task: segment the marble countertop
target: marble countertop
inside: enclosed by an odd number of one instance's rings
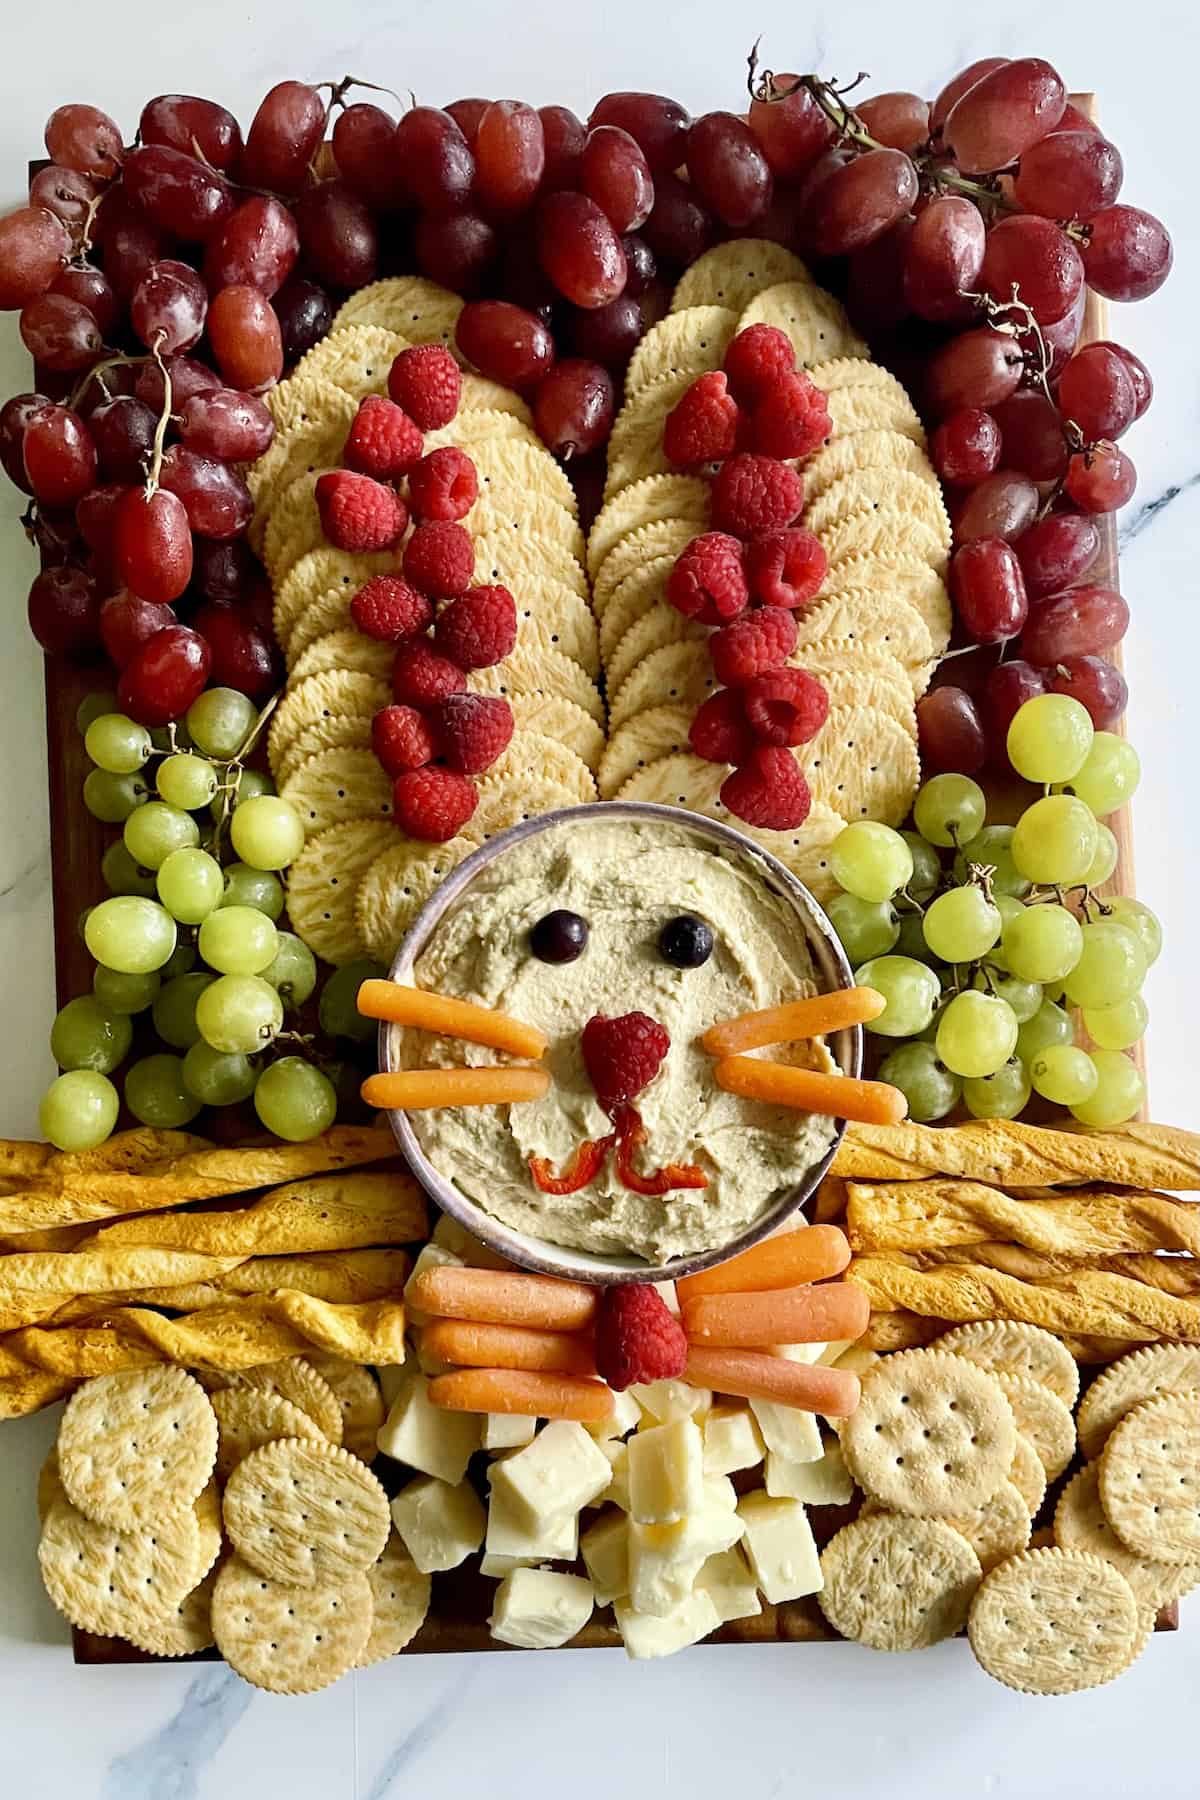
[[[220,1666],[78,1670],[36,1576],[34,1477],[56,1423],[49,1414],[3,1427],[0,1467],[0,1793],[44,1800],[374,1800],[406,1793],[601,1800],[618,1784],[640,1796],[825,1793],[945,1800],[967,1794],[1069,1800],[1151,1792],[1165,1800],[1197,1792],[1187,1719],[1200,1675],[1200,1602],[1184,1602],[1182,1633],[1157,1638],[1117,1686],[1054,1703],[1026,1700],[986,1680],[960,1644],[895,1659],[845,1645],[697,1649],[663,1664],[629,1666],[618,1652],[410,1659],[368,1671],[306,1700],[279,1700],[246,1687]],[[1138,889],[1164,920],[1169,949],[1148,983],[1150,1085],[1157,1117],[1196,1125],[1195,1031],[1200,985],[1193,924],[1200,872],[1195,769],[1200,757],[1200,627],[1194,576],[1200,517],[1200,368],[1194,340],[1200,277],[1193,127],[1200,26],[1191,0],[1116,6],[1109,0],[1014,1],[992,12],[947,0],[800,7],[764,0],[748,14],[719,0],[522,1],[509,18],[486,0],[333,6],[316,0],[208,0],[203,7],[164,8],[160,0],[61,0],[46,12],[11,0],[1,10],[7,97],[0,119],[0,207],[16,205],[47,114],[64,100],[93,100],[132,130],[144,99],[168,88],[211,94],[248,119],[259,96],[284,75],[334,79],[348,71],[436,102],[474,91],[570,104],[581,113],[605,90],[636,86],[675,94],[693,110],[739,106],[749,39],[761,30],[765,63],[849,77],[866,67],[876,88],[936,89],[958,68],[986,53],[1046,55],[1074,88],[1092,88],[1126,162],[1125,198],[1161,213],[1176,237],[1176,272],[1158,297],[1114,316],[1112,331],[1147,361],[1159,386],[1153,409],[1131,439],[1140,487],[1122,522],[1123,589],[1131,603],[1129,724],[1146,772],[1136,807]],[[5,482],[0,500],[3,655],[0,659],[0,963],[4,1012],[0,1133],[32,1134],[38,1095],[54,1071],[45,1039],[53,1004],[41,660],[24,627],[24,595],[35,566],[18,530],[15,491]],[[0,395],[27,386],[27,365],[11,314],[0,316]]]

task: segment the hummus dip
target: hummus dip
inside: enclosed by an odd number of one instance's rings
[[[480,872],[439,926],[414,967],[417,986],[502,1010],[545,1031],[551,1087],[542,1099],[514,1105],[413,1112],[410,1122],[429,1161],[466,1196],[511,1227],[570,1248],[639,1254],[655,1263],[724,1245],[752,1223],[784,1188],[797,1184],[834,1141],[834,1120],[740,1098],[718,1088],[700,1037],[711,1024],[818,990],[804,932],[787,900],[773,892],[756,863],[684,828],[657,821],[587,820],[551,827],[516,843]],[[594,1094],[581,1053],[582,1027],[595,1015],[613,1016],[636,1010],[648,1013],[669,1031],[671,1047],[657,1075],[635,1101],[648,1135],[638,1155],[639,1168],[696,1162],[708,1177],[707,1187],[646,1196],[622,1185],[612,1155],[587,1187],[561,1196],[539,1190],[529,1170],[531,1156],[564,1167],[582,1140],[600,1138],[613,1127]],[[488,1048],[393,1026],[394,1067],[481,1065],[511,1060]],[[579,914],[589,927],[587,945],[576,961],[556,964],[537,959],[530,947],[530,930],[549,912],[559,908]],[[700,967],[680,968],[665,960],[658,942],[663,925],[682,914],[698,915],[713,931],[714,951]],[[773,1049],[773,1057],[833,1067],[822,1042]]]

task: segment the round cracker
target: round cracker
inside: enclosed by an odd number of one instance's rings
[[[660,376],[626,399],[616,417],[607,447],[607,471],[603,499],[607,501],[624,488],[652,474],[671,472],[673,466],[666,457],[663,440],[666,419],[696,377],[690,372]]]
[[[364,1571],[381,1554],[391,1524],[384,1488],[356,1457],[326,1441],[283,1439],[253,1450],[234,1470],[225,1488],[223,1508],[226,1531],[239,1555],[268,1578],[307,1586]]]
[[[1112,1430],[1135,1406],[1162,1393],[1200,1386],[1200,1345],[1162,1344],[1142,1348],[1120,1358],[1095,1378],[1079,1404],[1077,1423],[1080,1448],[1091,1459],[1099,1456]]]
[[[964,1537],[974,1550],[985,1573],[1007,1558],[1025,1549],[1028,1544],[1032,1528],[1031,1513],[1022,1494],[1011,1479],[1006,1479],[988,1500],[967,1514],[948,1519],[947,1523]]]
[[[613,654],[628,631],[651,607],[665,599],[667,579],[675,565],[676,557],[665,555],[651,558],[625,576],[613,591],[602,616],[600,624],[600,648],[610,683],[614,685],[609,667]]]
[[[604,560],[622,538],[649,524],[670,520],[690,520],[700,531],[707,530],[710,517],[711,492],[709,483],[698,476],[679,474],[663,474],[649,477],[625,489],[602,507],[591,527],[587,547],[587,566],[592,578],[596,577]]]
[[[312,640],[294,662],[287,684],[289,689],[310,675],[333,671],[343,671],[368,675],[386,684],[390,683],[395,654],[395,645],[367,637],[352,625],[346,625]]]
[[[1044,1503],[1048,1484],[1045,1470],[1035,1447],[1029,1438],[1018,1429],[1013,1463],[1009,1473],[1009,1479],[1021,1495],[1032,1519],[1037,1517]]]
[[[773,240],[743,236],[718,245],[702,254],[683,274],[673,293],[670,311],[676,313],[695,306],[712,305],[728,307],[740,315],[753,298],[765,289],[786,282],[812,282],[800,257]]]
[[[197,1570],[194,1580],[197,1584],[214,1566],[220,1554],[223,1542],[223,1531],[220,1489],[214,1474],[193,1504],[198,1528]]]
[[[295,808],[304,823],[309,838],[335,825],[354,820],[378,820],[392,817],[392,785],[371,751],[361,749],[330,749],[307,758],[283,784],[279,793]]]
[[[797,643],[790,660],[794,666],[805,666],[806,657],[813,654],[844,659],[852,652],[878,644],[901,666],[914,699],[925,691],[936,658],[930,630],[918,610],[904,599],[866,589],[847,588],[824,596],[799,615]]]
[[[1079,1371],[1074,1359],[1059,1338],[1035,1325],[1009,1320],[987,1320],[959,1325],[937,1340],[939,1349],[963,1355],[994,1372],[1023,1375],[1050,1389],[1068,1409],[1074,1408],[1079,1392]]]
[[[878,1513],[841,1528],[820,1554],[824,1584],[816,1599],[827,1620],[842,1637],[880,1650],[915,1650],[954,1636],[962,1627],[981,1577],[980,1563],[969,1543],[959,1532],[939,1520]]]
[[[306,645],[292,645],[294,629],[301,616],[321,596],[334,592],[343,597],[346,613],[353,596],[372,576],[396,570],[396,557],[388,551],[360,555],[326,546],[307,552],[295,562],[276,591],[273,618],[275,633],[290,664]]]
[[[216,1467],[218,1476],[224,1482],[247,1454],[265,1444],[283,1438],[319,1438],[321,1434],[309,1416],[279,1394],[268,1390],[243,1387],[219,1390],[211,1398],[220,1433]]]
[[[344,726],[351,721],[367,722],[368,730],[376,712],[388,704],[391,697],[390,684],[372,676],[346,670],[327,670],[290,683],[273,714],[268,729],[268,758],[275,780],[298,760],[291,749],[302,734],[328,738],[329,742],[316,742],[310,752],[345,744]]]
[[[575,520],[578,516],[578,500],[568,475],[542,443],[531,444],[514,437],[493,436],[480,442],[473,453],[481,494],[493,488],[502,492],[530,492],[543,495],[555,502]]]
[[[499,521],[490,529],[474,537],[475,559],[472,581],[486,586],[501,582],[518,595],[526,585],[540,583],[550,576],[571,589],[586,603],[589,597],[587,576],[583,565],[559,544],[535,531],[523,531]]]
[[[998,1491],[1012,1464],[1015,1446],[1013,1411],[997,1379],[973,1364],[934,1349],[917,1349],[884,1358],[863,1373],[860,1406],[843,1424],[840,1437],[848,1468],[863,1490],[894,1511],[952,1519],[970,1513]]]
[[[593,578],[593,606],[598,618],[603,618],[611,597],[623,579],[652,558],[665,555],[675,558],[705,527],[689,518],[668,518],[638,527],[624,535],[605,556]]]
[[[363,956],[367,950],[358,928],[355,909],[358,884],[376,859],[390,847],[397,828],[386,821],[350,820],[310,837],[288,872],[288,914],[294,930],[318,957],[338,968]]]
[[[1104,1512],[1099,1485],[1099,1461],[1091,1461],[1074,1475],[1063,1490],[1054,1514],[1055,1540],[1065,1549],[1089,1552],[1111,1564],[1127,1580],[1140,1609],[1150,1608],[1154,1613],[1192,1590],[1200,1581],[1200,1561],[1177,1564],[1153,1561],[1130,1550],[1115,1533]]]
[[[318,378],[332,383],[359,401],[368,395],[383,395],[387,393],[388,376],[395,357],[415,340],[378,324],[364,323],[337,325],[336,320],[333,329],[300,359],[290,379]]]
[[[312,425],[319,424],[332,414],[353,419],[358,404],[333,383],[318,375],[305,377],[295,373],[266,392],[263,400],[275,423],[277,436],[272,445],[272,450],[280,437]],[[252,472],[260,470],[263,459],[259,459]]]
[[[394,1529],[380,1558],[366,1573],[372,1596],[373,1614],[371,1633],[355,1664],[359,1668],[366,1668],[388,1659],[403,1650],[417,1634],[427,1616],[431,1594],[431,1577],[418,1570]]]
[[[728,345],[738,328],[738,313],[734,308],[717,305],[702,305],[671,313],[661,319],[646,332],[635,349],[626,373],[625,394],[630,397],[664,376],[687,374],[691,377],[720,369]]]
[[[501,438],[523,442],[544,451],[545,446],[525,413],[515,412],[512,408],[494,409],[485,408],[467,409],[460,407],[459,413],[446,425],[424,435],[424,447],[427,454],[437,448],[453,445],[474,454],[475,448]]]
[[[849,821],[866,818],[899,828],[908,814],[920,782],[920,766],[916,744],[911,734],[895,718],[873,706],[833,707],[823,728],[799,756],[814,799],[819,799]]]
[[[609,694],[609,733],[656,703],[682,705],[692,714],[718,687],[707,646],[697,642],[677,642],[658,649],[643,659],[620,686]]]
[[[1080,1691],[1110,1681],[1130,1664],[1139,1646],[1140,1626],[1136,1601],[1122,1575],[1097,1556],[1055,1548],[1026,1551],[1004,1563],[984,1578],[971,1605],[967,1631],[974,1655],[987,1672],[1010,1688],[1030,1694],[1062,1694]]]
[[[527,403],[513,390],[500,383],[464,369],[461,376],[459,415],[465,412],[490,411],[510,415],[532,430],[534,417]]]
[[[561,698],[582,709],[602,729],[606,720],[604,703],[596,685],[578,662],[556,649],[518,646],[501,664],[471,673],[470,684],[472,691],[509,696],[543,694]]]
[[[503,782],[510,783],[518,795],[526,779],[551,781],[572,795],[572,804],[588,804],[597,798],[595,781],[590,770],[577,753],[552,738],[535,731],[515,731],[507,749],[488,769],[485,778],[489,786]]]
[[[805,527],[818,535],[865,509],[920,525],[943,553],[948,553],[951,542],[951,526],[939,488],[919,475],[906,470],[869,467],[842,475],[806,506],[802,521]]]
[[[662,757],[685,753],[689,751],[689,733],[693,715],[685,706],[664,705],[647,709],[621,724],[609,739],[598,767],[598,784],[602,798],[609,799],[639,770]]]
[[[460,296],[432,282],[418,276],[403,276],[380,280],[358,289],[345,301],[334,318],[332,330],[337,331],[347,325],[374,325],[401,334],[409,344],[443,343],[459,361],[463,360],[455,342],[455,328],[464,303]]]
[[[278,586],[288,571],[302,555],[326,542],[315,494],[318,481],[327,473],[334,472],[329,468],[317,468],[300,474],[274,495],[262,541],[261,557],[273,585]]]
[[[807,279],[786,280],[760,290],[744,307],[738,319],[739,332],[759,322],[783,331],[791,343],[798,363],[809,369],[834,359],[869,359],[868,347],[850,325],[844,309],[833,297]]]
[[[373,717],[353,714],[346,714],[321,725],[304,729],[291,741],[282,755],[274,772],[277,786],[287,781],[308,758],[328,749],[354,749],[365,750],[373,748]]]
[[[1104,1513],[1117,1536],[1129,1549],[1154,1561],[1183,1565],[1200,1559],[1200,1394],[1194,1388],[1163,1393],[1134,1407],[1111,1431],[1099,1460],[1099,1490]]]
[[[128,1641],[152,1655],[162,1658],[178,1658],[193,1655],[215,1645],[215,1639],[212,1627],[212,1597],[219,1572],[215,1562],[201,1582],[191,1589],[163,1619],[154,1621],[138,1620],[125,1634]]]
[[[164,1622],[195,1584],[201,1555],[199,1526],[193,1507],[164,1514],[149,1527],[125,1532],[87,1517],[65,1497],[54,1502],[43,1526],[37,1554],[43,1580],[52,1603],[76,1628],[105,1636],[126,1636]]]
[[[588,712],[574,702],[561,696],[538,690],[533,692],[511,692],[508,698],[517,730],[534,731],[557,740],[580,756],[594,774],[605,746],[604,732]]]
[[[338,1402],[342,1417],[342,1440],[346,1449],[365,1463],[371,1463],[377,1454],[376,1435],[384,1420],[385,1412],[379,1383],[370,1369],[333,1354],[313,1352],[308,1359],[329,1386]]]
[[[155,1523],[165,1515],[191,1507],[212,1475],[217,1449],[217,1423],[205,1391],[185,1370],[169,1364],[116,1372],[84,1383],[67,1402],[58,1437],[60,1477],[69,1500],[89,1517],[120,1531]]]
[[[926,624],[933,642],[934,654],[939,656],[949,641],[952,611],[948,590],[941,573],[919,557],[900,554],[868,556],[850,552],[831,562],[818,596],[818,603],[827,596],[847,590],[866,591],[878,597],[880,604],[889,606],[904,600],[914,607]]]
[[[927,443],[926,434],[915,408],[899,383],[890,377],[891,386],[884,382],[841,386],[827,392],[827,408],[832,422],[828,442],[862,431],[878,429],[892,430],[909,437],[924,449]],[[821,385],[819,369],[808,371],[817,385]],[[864,368],[870,366],[864,363],[857,366]]]
[[[813,528],[831,564],[851,555],[878,556],[914,556],[942,574],[946,566],[946,553],[930,528],[913,516],[882,507],[877,510],[868,503],[828,524],[819,523]]]
[[[863,470],[905,470],[930,484],[940,497],[941,490],[936,473],[923,448],[911,438],[893,430],[874,429],[835,437],[815,451],[801,463],[806,500],[810,505],[841,477]]]
[[[253,1366],[240,1371],[228,1378],[226,1386],[262,1389],[279,1394],[305,1413],[325,1439],[336,1445],[342,1442],[341,1408],[329,1385],[317,1372],[310,1361],[302,1356],[292,1356]]]
[[[517,646],[538,656],[543,650],[551,650],[567,656],[579,664],[590,678],[599,676],[601,663],[596,621],[589,604],[568,586],[550,575],[543,575],[539,580],[522,583],[515,591],[517,615]]]
[[[683,642],[696,643],[707,649],[709,628],[690,619],[666,602],[658,602],[631,624],[614,649],[607,671],[608,678],[617,688],[647,657],[663,647]]]
[[[796,656],[793,662],[818,678],[826,690],[831,710],[854,706],[878,710],[888,715],[917,742],[917,722],[911,685],[903,665],[883,646],[872,650],[858,644],[841,652],[812,647],[802,657]]]
[[[329,1686],[355,1665],[368,1640],[372,1621],[372,1591],[365,1575],[358,1573],[302,1587],[268,1579],[235,1555],[226,1562],[217,1579],[212,1597],[211,1618],[216,1645],[229,1666],[248,1683],[276,1694],[310,1693]]]
[[[579,524],[563,506],[546,494],[529,490],[523,491],[507,486],[494,486],[483,491],[461,523],[475,536],[499,529],[533,533],[547,545],[554,545],[561,555],[582,563],[585,549],[585,540]],[[529,449],[524,445],[516,445],[520,449]]]
[[[1075,1449],[1075,1425],[1071,1412],[1051,1389],[1029,1376],[1000,1369],[991,1369],[992,1374],[1008,1398],[1018,1430],[1031,1441],[1046,1471],[1048,1481],[1054,1481],[1067,1468]]]
[[[528,819],[581,804],[578,794],[550,776],[532,775],[515,781],[510,777],[495,779],[486,777],[479,781],[479,802],[467,828],[476,841],[473,847]]]
[[[395,843],[375,859],[358,884],[355,900],[356,927],[369,953],[388,967],[413,919],[443,877],[478,846],[476,841],[460,836],[444,844],[419,843],[395,832]]]

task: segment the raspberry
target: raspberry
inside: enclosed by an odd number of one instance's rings
[[[344,446],[343,460],[347,468],[383,480],[397,480],[410,469],[423,454],[423,437],[420,429],[402,409],[386,398],[372,395],[362,399]]]
[[[725,353],[724,368],[734,395],[743,405],[753,405],[766,394],[777,381],[793,373],[795,369],[795,354],[790,340],[782,330],[762,323],[749,326],[733,338]]]
[[[433,608],[428,598],[399,576],[379,575],[368,580],[351,601],[350,612],[355,625],[365,635],[377,640],[396,642],[426,630],[433,620]]]
[[[830,436],[832,425],[824,393],[803,373],[794,373],[784,377],[759,399],[752,413],[752,447],[761,454],[786,459],[807,456]]]
[[[430,710],[430,722],[436,734],[440,753],[449,768],[471,775],[479,774],[491,766],[509,745],[515,725],[508,699],[460,692],[449,697]]]
[[[475,464],[465,452],[452,445],[433,450],[409,471],[409,501],[414,516],[425,521],[459,521],[470,511],[478,496],[478,482]]]
[[[503,661],[514,648],[517,632],[517,616],[514,598],[506,587],[498,585],[473,588],[445,607],[439,615],[435,629],[437,649],[467,670],[489,667]]]
[[[584,1063],[601,1106],[607,1111],[635,1099],[655,1076],[670,1047],[670,1037],[665,1027],[644,1012],[634,1011],[616,1017],[594,1016],[587,1021],[581,1035],[581,1049]]]
[[[444,842],[454,837],[470,819],[478,802],[477,788],[469,776],[431,764],[422,768],[404,772],[395,781],[393,787],[393,810],[396,823],[412,837],[433,842]]]
[[[725,780],[720,791],[720,798],[729,811],[745,823],[760,828],[775,830],[794,830],[806,822],[811,806],[811,796],[807,782],[791,750],[777,747],[763,746],[752,751],[750,757]]]
[[[427,637],[421,636],[404,640],[398,645],[393,670],[393,693],[396,701],[424,711],[453,694],[464,691],[466,684],[465,675],[456,663],[436,651]]]
[[[474,567],[474,551],[471,537],[461,525],[453,522],[432,522],[418,525],[405,549],[403,563],[405,576],[423,592],[435,599],[461,595],[469,585]]]
[[[826,722],[829,711],[828,692],[817,678],[799,667],[771,670],[758,676],[740,691],[747,722],[758,741],[777,746],[796,746],[810,741]]]
[[[788,525],[800,511],[803,501],[803,485],[797,472],[786,464],[762,455],[745,453],[730,457],[717,472],[712,485],[712,516],[714,525],[741,538],[749,539],[758,533]]]
[[[713,669],[722,685],[740,688],[765,671],[781,667],[792,653],[797,639],[797,628],[793,614],[785,609],[757,607],[713,634],[708,643]]]
[[[711,371],[696,378],[667,417],[664,428],[663,449],[668,461],[683,466],[724,459],[733,453],[737,437],[739,414],[737,404],[728,393],[725,374]]]
[[[404,504],[392,489],[369,477],[352,471],[336,470],[322,475],[317,481],[315,495],[325,537],[337,548],[356,553],[380,551],[397,543],[407,527],[408,515]]]
[[[682,1376],[687,1360],[687,1341],[683,1328],[651,1283],[628,1283],[601,1291],[595,1333],[595,1352],[597,1372],[613,1390],[622,1391],[635,1384]]]
[[[461,391],[461,375],[457,364],[448,350],[439,345],[419,345],[402,350],[393,361],[388,378],[388,390],[392,400],[402,407],[423,430],[436,430],[448,424],[457,414]]]
[[[387,774],[395,778],[407,770],[419,768],[430,762],[436,753],[436,744],[432,730],[420,713],[408,705],[396,704],[387,706],[376,713],[372,723],[372,745],[375,755]]]
[[[693,539],[678,556],[666,583],[666,599],[681,613],[704,624],[719,625],[737,616],[748,603],[749,591],[742,563],[742,546],[738,540],[725,534],[710,532]]]
[[[689,743],[695,754],[711,762],[739,764],[749,756],[755,746],[755,739],[746,720],[739,691],[721,688],[703,702],[693,718],[689,732]]]
[[[815,597],[825,579],[828,565],[824,548],[814,534],[801,527],[791,527],[766,533],[750,541],[745,550],[745,565],[751,592],[766,605],[794,609],[804,607]]]

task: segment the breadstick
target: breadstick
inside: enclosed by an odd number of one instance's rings
[[[427,1206],[422,1191],[408,1173],[354,1171],[322,1178],[301,1180],[278,1187],[248,1205],[197,1212],[177,1212],[119,1220],[95,1232],[88,1242],[97,1245],[158,1245],[205,1252],[263,1256],[353,1249],[424,1241],[428,1233]]]
[[[446,1364],[563,1374],[588,1378],[596,1375],[594,1351],[590,1340],[582,1335],[556,1331],[536,1331],[523,1327],[442,1318],[425,1327],[421,1335],[422,1351]]]
[[[1194,1190],[1200,1187],[1200,1134],[1158,1124],[1133,1122],[1107,1131],[1040,1127],[1019,1121],[989,1120],[936,1128],[909,1122],[893,1127],[856,1126],[848,1130],[833,1163],[833,1173],[863,1181],[905,1181],[939,1174],[982,1181],[1007,1188],[1094,1182],[1151,1189]]]
[[[685,1375],[690,1384],[733,1396],[770,1400],[830,1417],[847,1417],[859,1403],[860,1379],[850,1371],[816,1365],[799,1364],[764,1352],[690,1345]]]
[[[534,1417],[592,1422],[608,1418],[613,1406],[611,1390],[601,1382],[553,1374],[494,1369],[464,1369],[434,1378],[429,1384],[428,1397],[433,1404],[454,1411],[517,1414]]]
[[[1183,1256],[1163,1256],[1147,1253],[1076,1257],[1059,1254],[1042,1254],[1016,1245],[992,1243],[950,1247],[907,1254],[888,1252],[889,1258],[922,1270],[952,1264],[982,1264],[1023,1280],[1036,1283],[1048,1280],[1056,1284],[1087,1268],[1137,1280],[1179,1297],[1200,1294],[1200,1259]]]
[[[416,1069],[370,1076],[362,1085],[361,1096],[366,1105],[382,1109],[422,1110],[458,1106],[510,1104],[541,1098],[550,1086],[550,1075],[543,1068],[490,1066]]]
[[[508,1273],[481,1269],[446,1266],[426,1268],[414,1279],[408,1296],[411,1307],[423,1313],[478,1322],[525,1326],[541,1330],[578,1331],[593,1325],[597,1308],[597,1290],[585,1284],[522,1272]]]
[[[860,1340],[861,1346],[884,1354],[928,1344],[950,1328],[948,1320],[928,1319],[905,1309],[887,1311],[872,1311],[866,1331]]]
[[[850,1250],[844,1233],[831,1225],[814,1225],[779,1234],[713,1268],[676,1281],[676,1293],[681,1306],[703,1294],[750,1293],[824,1280],[841,1273],[849,1262]]]
[[[821,1182],[812,1202],[809,1215],[813,1223],[844,1222],[847,1184],[841,1177],[829,1174]]]
[[[878,1125],[898,1123],[907,1113],[907,1103],[901,1091],[886,1083],[865,1080],[747,1056],[733,1056],[717,1062],[713,1076],[720,1088],[750,1099],[798,1108],[812,1113],[869,1122]]]
[[[808,1039],[872,1020],[884,1010],[884,997],[868,986],[837,990],[750,1013],[714,1024],[704,1034],[702,1040],[705,1049],[714,1056],[727,1057],[757,1048]]]
[[[848,1183],[847,1227],[854,1250],[920,1249],[993,1241],[1009,1241],[1049,1254],[1085,1255],[1118,1252],[1173,1250],[1200,1251],[1200,1206],[1152,1193],[1092,1189],[1059,1194],[1047,1199],[1014,1198],[990,1186],[969,1181],[932,1180],[885,1184]]]
[[[548,1041],[544,1032],[488,1007],[385,980],[369,979],[360,985],[357,998],[358,1011],[365,1017],[391,1022],[499,1049],[521,1057],[537,1059],[544,1054]]]
[[[682,1305],[683,1323],[689,1342],[738,1348],[793,1343],[828,1342],[857,1339],[866,1328],[870,1309],[862,1290],[842,1281],[816,1286],[799,1286],[767,1293],[731,1293],[704,1295]]]

